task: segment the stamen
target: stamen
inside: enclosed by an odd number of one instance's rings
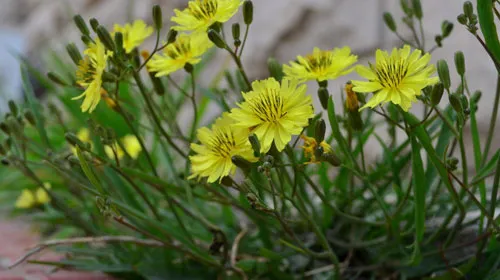
[[[209,0],[197,0],[196,3],[189,7],[191,13],[196,19],[201,20],[207,20],[211,18],[216,14],[218,6],[218,2],[217,1]]]
[[[220,129],[214,131],[214,136],[210,140],[207,146],[208,146],[209,150],[216,154],[218,156],[224,158],[230,157],[232,151],[236,145],[235,139],[233,134],[231,130],[224,130]]]
[[[253,98],[248,101],[249,106],[256,116],[261,120],[265,122],[274,122],[278,121],[287,114],[284,111],[284,103],[281,96],[279,94],[278,89],[267,89],[261,96]]]
[[[321,51],[319,55],[312,54],[307,56],[306,58],[307,64],[302,66],[304,66],[308,72],[320,72],[325,71],[328,67],[332,65],[333,62],[330,53],[327,51]]]
[[[397,89],[404,78],[405,78],[408,71],[408,64],[406,59],[398,59],[397,61],[391,57],[388,61],[381,63],[377,63],[376,67],[375,72],[382,86],[386,88]]]

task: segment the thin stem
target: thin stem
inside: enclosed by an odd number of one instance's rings
[[[497,78],[497,82],[496,93],[494,102],[494,106],[490,121],[490,125],[486,142],[483,154],[482,164],[483,166],[486,162],[492,141],[494,137],[495,128],[497,119],[500,100],[500,75],[498,75]]]
[[[193,120],[191,128],[190,137],[189,135],[190,142],[192,142],[194,138],[195,132],[197,127],[198,119],[198,110],[196,102],[195,94],[196,90],[196,85],[194,71],[191,71],[191,84],[192,92],[190,96],[190,98],[193,108]]]
[[[241,58],[231,49],[226,45],[226,48],[225,48],[230,54],[237,65],[238,69],[240,72],[245,82],[249,89],[253,88],[252,87],[249,79],[243,67],[241,62]]]
[[[249,29],[250,25],[246,25],[246,27],[243,40],[242,43],[238,56],[240,59],[242,54],[246,43],[249,31]]]

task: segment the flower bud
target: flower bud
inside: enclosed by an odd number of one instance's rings
[[[449,73],[449,69],[446,61],[441,59],[437,63],[437,69],[440,80],[442,82],[445,89],[449,90],[451,84],[450,79]]]
[[[239,40],[240,38],[240,25],[239,23],[236,23],[232,24],[232,35],[234,40]]]
[[[447,169],[450,169],[448,170],[453,171],[457,169],[457,164],[458,166],[459,160],[457,158],[453,157],[451,158],[450,158],[446,161],[446,165]]]
[[[460,100],[460,94],[454,93],[449,95],[449,101],[452,107],[458,114],[462,114],[463,112],[462,102]]]
[[[433,86],[431,93],[431,104],[434,106],[438,105],[443,95],[444,91],[444,87],[442,83],[440,82]]]
[[[412,5],[413,11],[417,19],[421,20],[423,16],[423,13],[421,4],[420,0],[412,0]]]
[[[326,87],[320,87],[318,90],[318,96],[321,104],[324,110],[325,109],[326,111],[328,104],[329,93]]]
[[[89,21],[90,24],[92,29],[93,29],[94,32],[97,32],[97,27],[98,29],[99,24],[98,20],[94,18],[91,18]]]
[[[260,153],[261,147],[260,142],[255,134],[253,134],[249,136],[249,141],[252,147],[254,154],[255,157],[260,157]]]
[[[314,155],[316,159],[321,159],[323,154],[324,154],[324,148],[322,146],[318,145],[314,150]]]
[[[221,181],[221,184],[227,187],[232,187],[234,182],[232,178],[229,176],[224,176],[223,178],[222,176],[220,183]]]
[[[209,29],[208,32],[208,38],[219,48],[224,49],[228,47],[222,38],[219,33],[212,29]]]
[[[13,116],[17,116],[18,114],[18,108],[14,101],[13,100],[9,100],[8,102],[8,106]]]
[[[327,153],[323,153],[322,157],[321,155],[321,160],[329,163],[334,166],[339,166],[341,165],[341,161],[334,152],[329,152]]]
[[[460,76],[463,76],[465,73],[465,62],[464,55],[462,51],[457,51],[454,56],[454,59],[457,72]]]
[[[245,171],[245,172],[251,169],[252,165],[252,163],[240,156],[236,155],[231,157],[231,161],[238,167]]]
[[[460,24],[465,25],[467,24],[467,16],[464,14],[459,14],[461,15],[457,16],[457,20]]]
[[[114,40],[116,45],[116,53],[118,54],[122,54],[124,53],[123,42],[123,34],[120,32],[115,32],[114,36]]]
[[[476,104],[478,103],[482,95],[482,92],[478,90],[474,92],[471,97],[471,102],[472,102]]]
[[[462,94],[461,95],[460,93],[459,98],[462,108],[464,108],[464,110],[469,108],[469,102],[466,95]]]
[[[357,96],[357,94],[352,90],[353,86],[351,82],[349,82],[351,81],[347,82],[345,86],[346,98],[346,107],[349,112],[351,112],[358,111],[359,107],[359,102]]]
[[[393,17],[391,13],[387,12],[385,12],[383,16],[384,21],[386,25],[391,31],[395,32],[397,29],[397,27]]]
[[[67,86],[67,85],[62,79],[62,78],[55,73],[53,72],[48,72],[47,77],[53,82],[59,85],[63,86]]]
[[[69,43],[71,44],[66,45],[66,49],[70,57],[75,64],[78,65],[82,59],[82,57],[75,44],[73,43]]]
[[[85,22],[81,16],[82,15],[75,15],[73,18],[75,24],[82,34],[87,35],[88,37],[89,33],[90,35],[89,30]]]
[[[188,73],[192,73],[194,69],[193,65],[190,63],[186,63],[184,66],[184,70]]]
[[[24,112],[24,117],[28,122],[29,123],[33,126],[37,125],[36,124],[36,121],[34,115],[32,111],[28,109],[25,109]]]
[[[111,51],[115,51],[115,45],[110,34],[106,28],[104,26],[100,25],[97,28],[96,32],[100,40],[106,48],[107,50]]]
[[[435,41],[438,47],[442,47],[442,43],[443,37],[440,35],[436,35],[435,37]]]
[[[364,125],[361,116],[361,112],[360,114],[359,110],[355,110],[357,111],[349,111],[347,115],[348,115],[348,122],[351,128],[355,130],[356,131],[361,131]]]
[[[268,69],[270,73],[270,76],[274,78],[278,81],[281,81],[284,75],[282,66],[275,58],[271,57],[267,60]]]
[[[167,44],[171,44],[171,43],[175,42],[178,32],[177,30],[171,29],[170,29],[167,35]]]
[[[151,80],[156,93],[160,96],[163,96],[165,92],[165,88],[161,79],[160,78],[155,76],[155,73],[149,72],[148,73]]]
[[[442,37],[444,38],[448,37],[451,33],[453,29],[454,26],[453,23],[450,22],[446,20],[442,22],[441,29]]]
[[[11,132],[9,128],[5,122],[0,122],[0,128],[6,135],[10,135],[10,131]]]
[[[409,16],[410,15],[412,14],[412,11],[408,4],[407,0],[400,0],[400,5],[404,13]]]
[[[463,5],[463,11],[466,17],[471,18],[474,14],[473,6],[471,2],[469,1],[465,1]]]
[[[71,133],[65,133],[65,138],[67,142],[74,146],[78,147],[82,149],[85,149],[85,146],[83,142],[79,139],[78,138],[75,134]]]
[[[320,143],[324,140],[326,131],[326,125],[323,119],[320,119],[316,121],[315,132],[315,138],[318,143]]]
[[[83,35],[80,37],[82,42],[87,46],[88,46],[92,43],[93,43],[92,39],[88,36],[87,35]]]
[[[163,22],[162,18],[162,14],[161,7],[158,5],[154,5],[152,9],[152,15],[155,29],[157,30],[161,30]]]
[[[251,24],[253,20],[253,5],[252,1],[248,0],[245,0],[243,4],[243,13],[244,23],[247,25]]]

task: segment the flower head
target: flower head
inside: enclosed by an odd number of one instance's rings
[[[110,53],[106,51],[104,46],[97,38],[95,43],[91,43],[88,48],[84,51],[85,57],[80,62],[76,74],[78,84],[86,89],[80,96],[72,98],[74,100],[85,97],[81,106],[82,112],[87,112],[91,113],[97,106],[101,98],[102,75],[106,67],[107,59]]]
[[[253,81],[252,86],[253,90],[243,94],[244,102],[237,105],[241,108],[232,109],[230,116],[236,121],[236,126],[248,129],[251,133],[255,133],[261,144],[261,152],[264,153],[270,150],[273,141],[278,151],[282,151],[290,140],[292,135],[298,135],[304,127],[308,125],[308,121],[313,115],[313,110],[311,97],[305,94],[307,89],[306,85],[302,85],[298,86],[298,81],[285,79],[280,83],[273,78],[259,81]]]
[[[237,11],[242,2],[241,0],[194,0],[189,2],[187,8],[181,11],[177,9],[174,10],[175,14],[171,19],[171,21],[176,23],[179,25],[172,28],[179,31],[186,31],[205,32],[209,27],[215,23],[228,21]]]
[[[188,178],[201,177],[208,177],[208,182],[210,183],[234,173],[236,168],[232,161],[232,157],[238,155],[249,161],[255,162],[257,159],[253,154],[252,147],[248,140],[248,131],[243,129],[236,128],[232,119],[225,113],[221,118],[217,119],[210,129],[205,126],[197,130],[197,136],[201,144],[191,143],[191,149],[197,154],[190,157],[192,167],[192,175]]]
[[[132,24],[128,23],[122,26],[115,24],[114,27],[114,32],[121,32],[123,35],[123,47],[127,53],[131,53],[133,49],[137,47],[147,38],[153,33],[153,28],[147,25],[141,20],[135,20]]]
[[[410,46],[406,45],[401,49],[393,49],[390,55],[386,51],[376,50],[376,64],[369,67],[359,65],[356,69],[357,73],[369,81],[352,81],[354,91],[364,93],[373,92],[374,95],[360,110],[368,107],[373,108],[383,102],[391,102],[401,107],[404,111],[408,111],[411,106],[411,103],[416,101],[416,96],[420,95],[423,88],[436,83],[439,81],[438,77],[430,77],[436,71],[435,66],[429,63],[431,57],[429,52],[422,56],[420,50],[416,50],[411,53]]]
[[[201,61],[200,57],[204,54],[206,50],[213,46],[213,43],[209,40],[207,35],[202,33],[189,34],[181,34],[177,36],[176,41],[166,46],[163,51],[163,54],[155,54],[148,63],[148,71],[155,72],[157,77],[164,76],[183,68],[188,63],[193,65]]]
[[[339,76],[346,75],[354,69],[350,68],[357,60],[357,56],[351,54],[351,49],[347,46],[340,49],[336,48],[332,50],[321,50],[318,48],[314,48],[313,53],[306,56],[307,57],[298,56],[296,61],[290,62],[290,65],[284,65],[283,70],[287,77],[297,79],[301,81],[313,80],[322,81],[339,78]]]
[[[306,163],[308,164],[321,162],[316,157],[315,153],[317,146],[318,148],[318,144],[315,138],[310,137],[303,135],[301,135],[301,137],[304,141],[304,146],[301,147],[304,149],[304,154],[306,158],[309,158],[309,162]],[[329,153],[333,152],[333,151],[330,145],[324,141],[322,141],[319,145],[319,146],[323,148],[323,153]]]

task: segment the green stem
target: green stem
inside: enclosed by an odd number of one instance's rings
[[[497,82],[496,93],[494,102],[494,106],[490,121],[490,125],[487,138],[483,154],[482,163],[483,166],[485,164],[487,159],[488,159],[488,155],[493,138],[497,119],[500,100],[500,75],[498,75],[497,78]]]

